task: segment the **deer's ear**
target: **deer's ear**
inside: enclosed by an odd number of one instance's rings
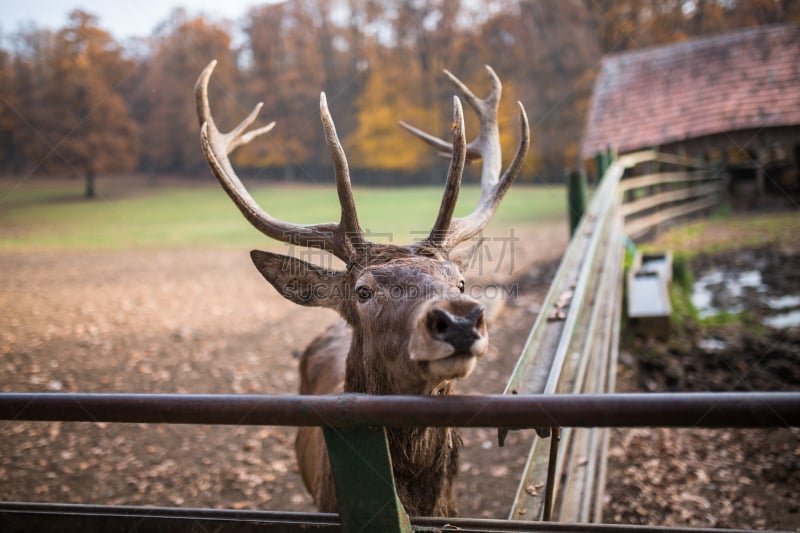
[[[339,309],[344,299],[345,289],[345,273],[326,269],[292,257],[256,250],[252,250],[250,254],[253,262],[264,278],[285,298],[295,303],[306,306]]]

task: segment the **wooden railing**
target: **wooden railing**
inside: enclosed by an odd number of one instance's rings
[[[626,155],[609,164],[578,224],[515,369],[505,389],[505,394],[614,393],[622,310],[623,262],[625,244],[628,239],[644,236],[685,216],[713,208],[722,200],[722,181],[718,173],[700,166],[698,162],[676,155],[646,151]],[[554,520],[564,522],[601,522],[609,435],[605,428],[565,429],[551,427],[538,429],[508,518],[515,520]],[[501,445],[508,431],[500,429],[499,436]]]
[[[723,199],[723,181],[721,172],[717,168],[683,157],[653,152],[642,152],[637,155],[652,157],[645,166],[649,167],[647,174],[622,179],[619,188],[623,203],[621,209],[626,234],[632,238],[639,238],[657,229],[680,220],[687,216],[707,212],[719,204]],[[659,167],[666,167],[671,169],[658,172]]]

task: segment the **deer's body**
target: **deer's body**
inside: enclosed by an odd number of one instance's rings
[[[276,220],[257,205],[233,171],[227,154],[272,128],[273,124],[252,132],[245,131],[255,118],[258,108],[231,133],[219,133],[211,116],[206,90],[214,63],[198,79],[197,96],[202,145],[212,170],[246,218],[266,235],[288,243],[324,249],[346,262],[344,271],[328,270],[292,257],[255,250],[250,255],[259,272],[285,297],[301,305],[329,307],[338,311],[343,318],[310,344],[300,359],[301,394],[334,394],[338,393],[450,395],[456,380],[468,376],[489,347],[483,305],[464,294],[464,281],[461,271],[462,253],[452,252],[456,245],[472,238],[487,224],[521,167],[529,142],[527,120],[521,106],[522,139],[514,161],[502,175],[496,118],[501,83],[489,68],[494,88],[487,99],[479,100],[451,74],[446,74],[480,116],[481,128],[478,139],[466,145],[460,101],[454,97],[453,145],[405,125],[411,132],[452,155],[442,204],[429,238],[404,246],[367,242],[356,215],[346,160],[322,94],[320,106],[326,139],[333,158],[342,217],[339,224],[295,225]],[[449,516],[457,512],[453,486],[461,440],[456,430],[449,428],[389,428],[387,432],[398,494],[409,515]],[[304,482],[321,511],[336,511],[336,496],[322,431],[318,428],[300,428],[296,438],[296,453]],[[470,216],[452,219],[464,164],[467,159],[484,159],[480,204]]]

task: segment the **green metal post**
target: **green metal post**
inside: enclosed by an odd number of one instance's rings
[[[585,211],[586,205],[586,179],[583,173],[573,170],[568,177],[568,208],[570,228],[570,236],[573,235]]]
[[[599,152],[595,155],[595,159],[597,170],[596,184],[599,184],[607,168],[605,152]]]
[[[412,529],[409,518],[397,495],[385,427],[365,426],[350,428],[323,428],[333,475],[339,512],[342,523],[342,531],[346,533],[377,531],[392,533],[412,533]]]

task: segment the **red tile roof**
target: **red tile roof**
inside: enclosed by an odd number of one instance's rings
[[[766,26],[627,53],[605,56],[594,90],[581,151],[585,159],[610,146],[623,152],[729,131],[800,125],[800,25]]]

